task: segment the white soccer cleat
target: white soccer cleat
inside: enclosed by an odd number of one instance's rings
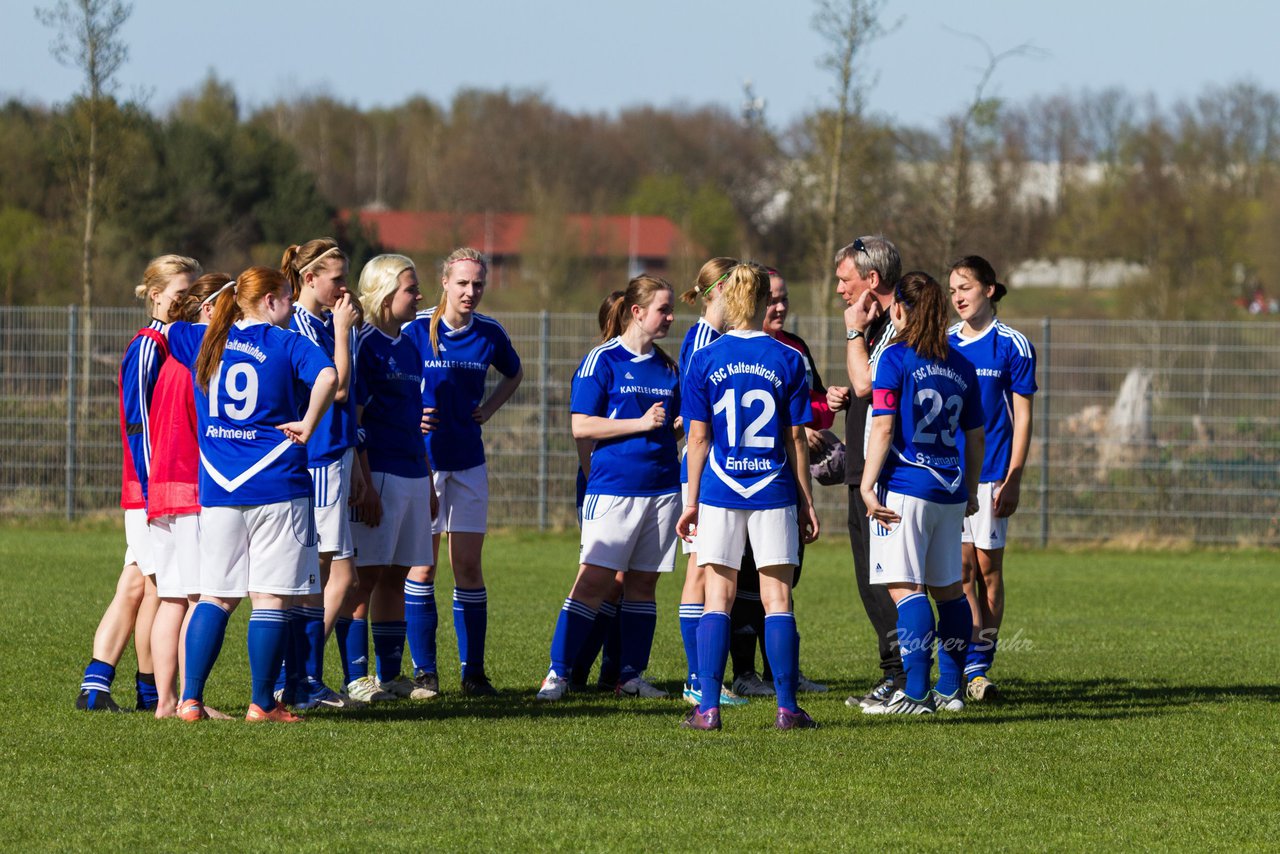
[[[366,675],[350,682],[347,686],[346,694],[352,699],[367,703],[391,701],[397,699],[397,696],[380,689],[376,680],[371,676]]]
[[[924,700],[916,700],[908,696],[902,690],[897,690],[885,703],[864,708],[863,713],[873,715],[916,715],[933,714],[935,710],[932,701],[932,696],[928,694]]]
[[[536,696],[537,701],[559,701],[569,690],[568,680],[557,675],[552,670],[544,679]]]

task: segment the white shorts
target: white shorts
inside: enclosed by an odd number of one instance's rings
[[[943,587],[960,581],[962,576],[962,559],[960,541],[966,503],[941,504],[889,491],[881,503],[899,514],[902,520],[891,528],[883,526],[874,519],[870,520],[870,579],[873,584],[905,583]]]
[[[321,554],[328,554],[337,559],[353,557],[355,547],[351,526],[348,502],[355,449],[348,449],[340,459],[326,466],[313,467],[309,469],[313,482],[313,501],[318,537],[318,549]]]
[[[681,550],[682,554],[686,555],[695,554],[697,551],[697,538],[696,533],[687,541],[680,539]],[[681,506],[681,513],[687,504],[688,484],[686,482],[681,484],[680,488]]]
[[[580,562],[619,571],[671,572],[674,568],[677,538],[675,530],[682,504],[678,494],[673,493],[656,496],[628,496],[588,495],[584,504]]]
[[[379,525],[374,528],[357,520],[352,526],[356,547],[356,567],[375,566],[429,566],[433,564],[432,523],[430,507],[430,482],[426,477],[406,478],[376,471],[370,478],[381,499],[382,515]]]
[[[183,598],[201,593],[200,519],[197,513],[161,516],[151,520],[150,527],[158,595],[163,598]]]
[[[123,565],[137,564],[143,576],[155,576],[156,570],[146,509],[138,508],[124,510],[125,521],[126,549]]]
[[[977,495],[980,509],[973,515],[964,519],[962,538],[962,542],[974,544],[976,548],[993,551],[1005,548],[1009,517],[997,518],[994,514],[994,493],[997,482],[985,482],[979,484]]]
[[[439,499],[439,513],[433,521],[432,533],[437,534],[448,532],[486,533],[487,529],[488,490],[487,465],[482,464],[471,468],[455,471],[434,471],[433,476],[435,489]]]
[[[716,564],[736,570],[740,569],[747,541],[751,542],[757,568],[785,565],[796,566],[799,561],[799,531],[796,505],[767,509],[744,509],[715,507],[704,503],[699,506],[697,546],[697,560],[699,565]]]
[[[222,598],[243,598],[250,592],[287,596],[320,593],[318,554],[311,500],[308,496],[275,503],[256,506],[202,507],[200,514],[201,548],[201,593]]]

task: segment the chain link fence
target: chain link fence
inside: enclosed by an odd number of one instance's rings
[[[1034,438],[1011,536],[1020,542],[1043,545],[1076,541],[1186,542],[1238,545],[1280,545],[1280,325],[1260,323],[1177,323],[1008,319],[1034,342],[1039,356]],[[84,312],[73,308],[0,308],[0,516],[63,514],[69,518],[116,507],[121,468],[116,385],[119,357],[144,318],[130,308],[93,311],[85,379]],[[595,315],[542,312],[501,317],[524,361],[525,379],[518,392],[485,430],[490,472],[491,518],[496,526],[566,528],[575,525],[574,491],[577,457],[569,429],[569,386],[573,370],[598,337]],[[801,317],[791,325],[810,345],[827,384],[845,384],[843,326],[835,316],[828,323]],[[826,535],[844,537],[847,500],[845,488],[814,486]],[[681,316],[665,343],[674,352],[693,318]]]

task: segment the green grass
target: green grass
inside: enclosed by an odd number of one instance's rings
[[[250,727],[238,721],[192,725],[140,715],[102,716],[74,712],[72,702],[97,620],[115,581],[123,539],[112,527],[0,527],[0,588],[5,606],[0,635],[0,846],[9,849],[365,849],[758,850],[911,849],[1270,848],[1280,836],[1276,603],[1280,588],[1274,552],[1010,552],[1006,636],[1021,644],[1002,653],[994,673],[1009,702],[931,719],[893,720],[855,715],[842,702],[874,677],[873,638],[854,591],[846,543],[834,540],[811,549],[797,595],[806,674],[832,685],[832,693],[802,698],[822,730],[777,734],[767,701],[727,711],[725,732],[707,735],[677,729],[683,705],[580,695],[550,707],[534,704],[551,630],[574,568],[577,542],[569,535],[506,534],[492,537],[486,554],[490,592],[490,674],[504,695],[494,702],[459,699],[455,655],[442,654],[445,697],[431,704],[393,704],[358,713],[315,713],[305,725]],[[207,695],[213,706],[243,714],[248,692],[243,613],[236,613]],[[660,619],[650,676],[674,690],[684,671],[675,618],[676,578],[660,584]],[[446,592],[442,590],[441,652],[454,649]],[[132,652],[125,653],[116,698],[131,694]]]

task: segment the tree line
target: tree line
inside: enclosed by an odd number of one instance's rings
[[[393,107],[362,109],[321,94],[244,109],[230,85],[212,76],[163,112],[105,94],[98,110],[97,244],[93,259],[101,304],[125,304],[146,258],[166,251],[193,255],[209,269],[237,270],[250,262],[277,263],[284,245],[338,230],[359,259],[379,250],[377,236],[355,222],[334,223],[337,210],[371,207],[459,212],[527,212],[552,223],[565,213],[637,213],[669,216],[706,253],[758,258],[782,269],[796,283],[828,283],[831,234],[842,243],[861,233],[885,233],[897,242],[909,267],[941,271],[955,253],[982,253],[1003,273],[1024,259],[1071,257],[1090,263],[1118,260],[1144,265],[1147,277],[1121,294],[1121,311],[1134,317],[1201,318],[1236,316],[1236,302],[1258,287],[1280,291],[1280,248],[1272,238],[1280,224],[1280,98],[1249,82],[1214,88],[1168,106],[1118,89],[1064,93],[1011,103],[985,97],[977,80],[973,99],[938,128],[909,127],[851,104],[817,110],[785,126],[774,125],[755,99],[740,111],[713,106],[627,108],[608,115],[560,109],[545,92],[460,90],[447,105],[417,96]],[[0,107],[0,291],[6,304],[65,304],[78,298],[84,174],[91,99],[83,95],[54,107],[12,100]],[[571,265],[545,264],[548,280],[537,289],[567,307],[587,308],[602,295],[575,292]],[[826,287],[814,290],[813,309],[828,307]]]

